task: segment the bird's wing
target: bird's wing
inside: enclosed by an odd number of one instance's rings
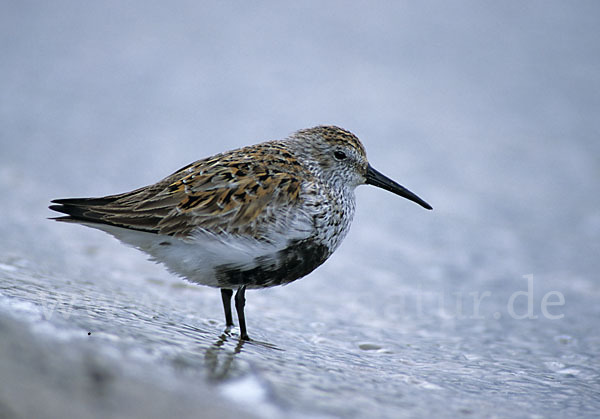
[[[298,211],[301,198],[302,180],[301,165],[292,165],[293,171],[284,159],[276,159],[269,153],[264,153],[257,158],[255,149],[251,155],[247,149],[241,149],[204,160],[200,160],[181,169],[159,182],[130,192],[98,198],[54,199],[51,209],[68,214],[58,220],[99,223],[125,228],[163,234],[183,238],[191,237],[197,229],[214,234],[224,233],[254,238],[260,240],[269,240],[269,232],[286,233],[284,229],[294,227],[309,229],[310,217]]]

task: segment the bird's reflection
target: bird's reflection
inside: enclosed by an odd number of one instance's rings
[[[238,354],[241,354],[243,348],[253,348],[252,352],[267,350],[283,350],[272,344],[252,339],[248,340],[242,339],[236,327],[229,327],[224,330],[213,343],[209,343],[214,336],[208,329],[201,329],[196,326],[185,323],[181,323],[177,325],[177,332],[185,337],[185,340],[191,340],[200,345],[200,351],[193,351],[198,355],[204,354],[204,364],[207,379],[211,381],[220,382],[243,374],[247,366],[245,362],[239,362]]]
[[[223,332],[215,342],[206,349],[204,356],[208,379],[214,381],[222,381],[231,377],[238,369],[235,360],[237,355],[241,352],[243,347],[247,345],[257,345],[268,349],[281,350],[274,345],[266,342],[262,342],[254,340],[248,340],[242,339],[238,336],[232,334],[229,328]],[[228,348],[227,342],[235,342],[235,346],[231,349]]]
[[[207,348],[204,356],[208,379],[215,381],[221,381],[229,377],[234,363],[235,356],[240,353],[242,348],[248,341],[238,338],[235,347],[231,350],[226,349],[224,345],[230,339],[232,340],[237,338],[231,336],[228,330],[225,330],[219,337],[216,342],[211,345]]]

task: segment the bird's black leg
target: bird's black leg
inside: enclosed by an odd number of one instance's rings
[[[243,340],[250,340],[247,331],[245,321],[244,309],[245,303],[245,294],[246,286],[240,286],[237,291],[235,297],[235,304],[239,322],[240,326],[240,332],[241,336],[239,337]]]
[[[230,327],[233,326],[233,323],[231,307],[231,300],[233,293],[233,289],[227,289],[223,288],[221,291],[222,299],[225,315],[226,327]]]

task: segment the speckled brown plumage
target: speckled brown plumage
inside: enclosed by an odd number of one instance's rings
[[[299,199],[301,181],[309,174],[279,142],[267,142],[256,146],[243,148],[192,163],[155,184],[126,193],[102,198],[65,199],[52,201],[64,207],[52,209],[61,210],[83,220],[111,224],[115,226],[186,238],[195,228],[200,227],[218,233],[225,232],[236,235],[248,235],[258,239],[265,236],[265,232],[269,227],[269,222],[280,207],[294,208],[302,203]],[[66,210],[75,210],[77,214],[72,214]]]

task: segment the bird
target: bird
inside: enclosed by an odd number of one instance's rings
[[[355,210],[355,187],[364,184],[376,186],[412,201],[429,210],[431,206],[415,194],[373,168],[367,160],[365,148],[357,136],[345,129],[331,125],[322,125],[299,130],[283,139],[268,141],[228,151],[190,163],[156,183],[128,192],[100,197],[55,199],[48,208],[66,215],[51,219],[63,222],[77,223],[107,232],[125,244],[145,252],[151,260],[163,264],[168,271],[191,282],[220,289],[227,331],[234,326],[231,304],[233,293],[241,340],[250,340],[245,319],[246,289],[257,289],[288,284],[307,275],[325,262],[338,247],[348,232]]]

